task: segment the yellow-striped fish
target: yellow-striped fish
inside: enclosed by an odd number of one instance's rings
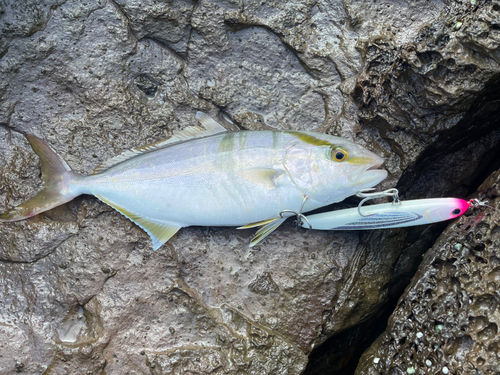
[[[190,127],[167,140],[128,151],[99,166],[92,175],[82,176],[72,171],[63,159],[52,150],[45,142],[33,135],[25,135],[41,160],[44,187],[36,196],[0,216],[0,221],[16,221],[28,218],[69,201],[82,194],[92,194],[124,215],[145,230],[150,235],[155,251],[182,227],[197,225],[204,226],[227,226],[262,227],[249,245],[255,245],[280,225],[286,218],[281,218],[279,213],[285,210],[306,212],[338,201],[377,184],[387,176],[387,171],[377,169],[384,160],[353,142],[337,137],[317,133],[293,131],[246,131],[230,132],[208,116],[199,112],[196,117],[204,127]]]

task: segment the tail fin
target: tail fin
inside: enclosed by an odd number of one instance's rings
[[[78,174],[72,171],[65,161],[46,143],[36,136],[29,134],[25,134],[32,147],[36,154],[40,157],[41,163],[43,186],[42,190],[36,195],[24,203],[1,215],[0,216],[0,222],[9,222],[22,220],[33,216],[65,203],[80,195],[71,185],[81,177]]]

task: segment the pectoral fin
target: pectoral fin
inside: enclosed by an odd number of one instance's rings
[[[255,246],[269,235],[281,225],[288,217],[277,217],[277,218],[266,220],[260,222],[249,224],[236,229],[243,229],[252,228],[260,226],[262,227],[256,232],[249,245],[249,247]]]
[[[276,169],[268,168],[248,168],[250,169],[245,169],[238,172],[239,176],[253,183],[260,185],[269,189],[273,189],[276,188],[276,184],[278,179],[283,175],[284,175],[284,171]]]
[[[141,215],[134,213],[99,195],[95,194],[96,197],[102,201],[115,209],[139,226],[145,231],[147,232],[151,239],[153,244],[153,249],[155,251],[171,238],[182,226],[145,217]]]

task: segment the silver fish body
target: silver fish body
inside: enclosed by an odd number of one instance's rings
[[[376,169],[384,160],[349,140],[323,134],[291,131],[251,131],[229,132],[205,115],[199,114],[199,118],[208,130],[200,128],[186,130],[183,137],[130,151],[97,169],[94,175],[80,176],[70,170],[64,161],[55,154],[47,157],[49,147],[33,135],[28,138],[41,158],[46,193],[54,201],[51,207],[38,208],[40,202],[29,202],[1,216],[0,220],[9,221],[19,220],[63,203],[81,194],[92,194],[116,209],[146,230],[153,240],[154,248],[158,248],[182,227],[195,225],[208,226],[256,226],[269,224],[259,241],[281,224],[280,212],[287,210],[306,212],[344,199],[360,190],[374,186],[386,177],[386,171]],[[56,163],[55,158],[62,164],[56,172],[48,170]],[[52,160],[49,166],[44,167],[43,158]],[[52,178],[46,176],[58,175],[56,187]],[[26,212],[28,206],[33,209]]]

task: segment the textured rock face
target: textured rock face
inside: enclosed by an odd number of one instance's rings
[[[486,201],[494,208],[489,207],[477,209],[448,227],[425,257],[410,285],[400,300],[397,308],[392,315],[387,329],[364,355],[355,374],[389,374],[406,373],[423,374],[432,373],[471,374],[475,373],[496,374],[500,366],[498,327],[500,323],[500,301],[498,293],[498,284],[500,280],[500,242],[498,222],[500,210],[499,174],[497,170],[479,189],[479,199]]]
[[[24,201],[40,187],[38,159],[18,130],[35,134],[49,142],[77,173],[88,174],[99,164],[126,149],[156,141],[195,123],[196,110],[212,113],[229,127],[256,128],[311,130],[331,133],[355,140],[386,158],[390,175],[383,187],[392,187],[398,182],[410,196],[435,196],[465,192],[481,169],[494,158],[499,134],[493,132],[495,90],[488,91],[499,71],[497,51],[499,5],[493,2],[389,1],[247,1],[64,1],[6,1],[0,5],[0,124],[0,192],[0,212]],[[300,374],[306,366],[308,353],[327,338],[371,316],[400,287],[396,280],[407,278],[420,254],[432,244],[440,228],[352,233],[301,232],[286,224],[253,252],[246,247],[253,233],[232,228],[192,228],[184,229],[155,253],[146,234],[126,219],[92,197],[79,197],[70,203],[23,222],[0,225],[0,373],[39,373],[174,374],[181,373]],[[473,120],[465,116],[470,107],[480,115]]]

